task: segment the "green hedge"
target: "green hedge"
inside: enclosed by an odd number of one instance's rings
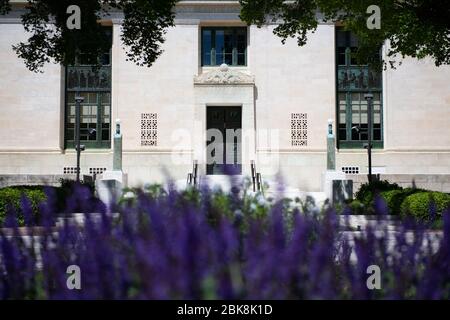
[[[398,189],[381,192],[380,195],[386,202],[387,205],[389,209],[389,213],[391,214],[398,215],[401,213],[401,206],[404,200],[409,196],[413,194],[421,192],[425,192],[426,191],[422,189],[410,188],[407,188],[403,189]]]
[[[39,223],[39,204],[47,199],[43,188],[51,188],[55,194],[55,208],[57,212],[63,212],[66,207],[66,200],[72,194],[74,186],[77,184],[74,180],[60,179],[61,187],[37,186],[14,186],[0,189],[0,227],[4,224],[9,204],[13,206],[18,215],[17,219],[20,227],[24,225],[24,217],[20,205],[22,194],[24,194],[31,202],[33,210],[33,214],[37,217],[37,223]],[[88,188],[94,195],[95,187],[93,182],[83,182],[82,180],[81,185]]]
[[[358,191],[355,195],[356,200],[357,200],[364,204],[364,205],[372,207],[375,195],[386,191],[399,190],[403,190],[399,185],[395,183],[391,183],[385,180],[380,181],[373,181],[371,184],[367,183],[362,184]]]
[[[401,215],[405,217],[406,216],[411,216],[419,220],[428,221],[430,220],[430,206],[433,201],[435,203],[438,218],[442,216],[442,214],[446,209],[450,207],[450,195],[445,193],[428,191],[429,192],[421,192],[415,193],[406,197],[401,205]]]
[[[357,200],[353,200],[348,204],[353,214],[359,215],[368,214],[372,214],[373,212],[373,208],[369,208],[362,203],[361,201]]]
[[[355,200],[349,204],[354,214],[373,214],[374,200],[377,194],[378,194],[385,200],[389,210],[389,214],[400,215],[404,217],[411,216],[418,220],[428,221],[430,217],[430,206],[433,201],[436,205],[437,209],[438,221],[444,210],[450,205],[450,195],[445,193],[429,191],[415,188],[403,188],[396,184],[385,181],[375,181],[371,184],[365,183],[360,188],[356,194]]]
[[[42,187],[36,186],[14,186],[0,189],[0,225],[3,225],[9,206],[13,206],[18,215],[18,222],[20,226],[24,226],[24,218],[23,213],[21,210],[21,200],[22,194],[26,196],[30,201],[33,209],[33,215],[38,216],[39,208],[40,203],[46,200],[46,196],[44,192]]]

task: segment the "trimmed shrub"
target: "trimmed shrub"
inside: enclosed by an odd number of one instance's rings
[[[366,183],[362,184],[355,196],[355,198],[367,206],[372,206],[376,194],[386,191],[397,190],[403,190],[399,185],[395,183],[391,183],[385,180],[375,181],[371,183]]]
[[[102,203],[95,194],[95,183],[92,181],[85,181],[81,180],[79,183],[74,180],[64,179],[60,179],[61,187],[52,188],[55,193],[55,197],[54,197],[56,213],[59,214],[78,212],[83,212],[92,210]],[[77,202],[72,201],[76,190],[83,190],[84,194],[92,201],[86,201],[90,207],[83,206],[83,203]]]
[[[427,192],[421,192],[415,193],[406,197],[403,202],[401,206],[401,213],[403,217],[411,216],[418,220],[427,221],[432,220],[432,216],[433,212],[440,218],[445,210],[450,207],[450,195],[445,193],[439,192],[433,192],[429,191]],[[434,209],[432,208],[434,203]]]
[[[439,299],[446,300],[450,298],[450,247],[446,241],[450,236],[450,212],[444,215],[443,241],[432,242],[433,250],[427,250],[423,244],[427,236],[422,225],[407,224],[398,226],[398,234],[392,239],[387,232],[375,232],[385,224],[342,235],[339,219],[331,209],[319,214],[313,211],[296,212],[289,226],[284,220],[298,201],[278,200],[272,203],[258,196],[245,198],[239,194],[212,193],[200,189],[200,206],[196,197],[186,198],[186,194],[171,190],[155,199],[144,193],[140,194],[134,205],[116,206],[117,215],[106,214],[105,208],[94,208],[101,215],[98,219],[86,214],[84,226],[69,218],[64,226],[42,230],[31,247],[22,237],[10,237],[0,231],[0,298],[7,300],[53,299],[108,300],[134,299],[139,300],[182,300],[215,299],[244,300],[343,299],[356,300],[379,299]],[[78,266],[83,273],[82,290],[70,290],[67,285],[67,268],[70,264]],[[77,203],[83,208],[91,208],[97,205],[92,195],[86,195],[86,189],[76,188],[67,203]],[[379,282],[383,290],[372,290],[366,285],[368,265],[377,265],[383,272]],[[48,212],[54,212],[55,195],[48,194]],[[210,223],[210,212],[217,209],[221,213],[218,220]],[[242,226],[247,209],[249,226],[245,230]],[[258,212],[263,206],[268,213],[261,217]],[[411,230],[415,236],[409,241],[404,241]],[[226,211],[235,213],[227,218]],[[43,220],[52,217],[44,215]]]
[[[0,189],[0,225],[3,225],[5,219],[9,208],[12,207],[17,214],[17,220],[19,225],[22,226],[24,225],[24,218],[23,213],[21,209],[21,199],[23,194],[29,200],[35,217],[39,217],[39,204],[46,200],[46,196],[44,192],[42,187],[38,186],[15,186],[11,187]]]
[[[53,188],[55,191],[57,196],[56,199],[56,205],[58,212],[63,212],[67,205],[66,201],[71,195],[76,187],[80,185],[89,189],[89,190],[93,195],[95,192],[95,183],[90,181],[85,181],[81,180],[79,183],[74,180],[66,179],[59,179],[61,186],[57,188]]]
[[[59,181],[61,185],[61,189],[68,192],[72,192],[74,188],[78,185],[81,185],[85,187],[89,188],[90,191],[93,192],[95,191],[95,185],[94,181],[84,181],[82,180],[78,183],[77,181],[69,179],[60,179]]]
[[[354,200],[348,204],[353,214],[360,215],[364,214],[368,214],[371,212],[369,212],[365,209],[369,209],[360,201],[358,200]]]
[[[13,186],[1,189],[0,190],[0,226],[4,225],[8,210],[12,205],[12,208],[17,215],[17,221],[19,226],[25,226],[25,221],[23,211],[21,208],[21,200],[23,194],[29,200],[32,209],[33,221],[35,225],[40,225],[40,218],[39,205],[48,199],[44,189],[47,188],[54,194],[55,208],[56,213],[62,213],[68,207],[67,200],[70,199],[75,189],[78,185],[75,181],[72,180],[60,179],[61,187],[39,186],[29,186],[25,185],[19,186]],[[93,195],[95,190],[93,183],[88,182],[84,183],[83,182],[79,185],[88,189],[90,194]],[[71,207],[72,212],[76,212],[81,210],[80,206],[75,203]],[[94,197],[93,197],[92,202],[101,201]]]
[[[401,210],[401,206],[405,198],[413,194],[421,192],[422,192],[426,191],[422,189],[410,188],[406,188],[404,189],[396,189],[394,190],[384,191],[380,193],[381,197],[385,200],[387,205],[389,209],[389,214],[398,215],[400,214]]]

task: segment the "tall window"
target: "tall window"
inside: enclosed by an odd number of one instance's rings
[[[382,97],[382,88],[381,71],[376,71],[368,67],[368,65],[357,65],[354,55],[357,49],[358,43],[357,38],[350,32],[337,27],[336,36],[337,94],[337,120],[338,148],[362,148],[368,137],[368,113],[367,102],[364,98],[365,93],[371,92],[374,97],[373,101],[372,120],[373,125],[372,130],[373,148],[383,148]]]
[[[75,97],[77,93],[84,98],[80,112],[81,117],[80,126],[80,139],[82,144],[89,148],[110,148],[111,144],[111,55],[110,52],[104,54],[99,58],[101,67],[84,64],[81,54],[76,66],[66,66],[66,99],[65,122],[65,144],[66,148],[73,148],[75,144],[75,125],[76,121],[75,117],[76,113]],[[112,36],[112,30],[108,29],[108,33]]]
[[[202,66],[216,66],[225,63],[231,66],[245,66],[247,62],[246,60],[247,42],[247,27],[204,27],[202,30]]]

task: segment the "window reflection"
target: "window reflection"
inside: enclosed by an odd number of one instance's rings
[[[217,27],[213,28],[202,28],[202,65],[207,66],[213,66],[225,63],[232,66],[242,66],[246,65],[247,35],[247,28],[243,27],[233,27],[221,28]]]

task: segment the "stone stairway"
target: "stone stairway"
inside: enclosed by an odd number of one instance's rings
[[[304,202],[307,198],[313,199],[316,206],[320,208],[325,203],[326,197],[325,192],[307,192],[291,186],[285,186],[281,187],[277,181],[273,180],[263,180],[263,184],[265,185],[265,189],[263,193],[265,198],[279,198],[280,196],[293,199],[298,198]],[[230,192],[232,185],[234,185],[241,189],[246,185],[250,185],[250,189],[249,193],[252,194],[251,178],[242,176],[212,175],[203,176],[199,176],[199,186],[207,185],[213,190],[221,189],[225,192]],[[175,184],[178,190],[184,190],[187,186],[186,180],[177,180]]]
[[[368,215],[340,215],[339,217],[341,230],[346,231],[362,231],[366,230],[370,226],[373,230],[378,230],[397,231],[401,223],[400,219],[396,216],[388,215],[384,216]]]

